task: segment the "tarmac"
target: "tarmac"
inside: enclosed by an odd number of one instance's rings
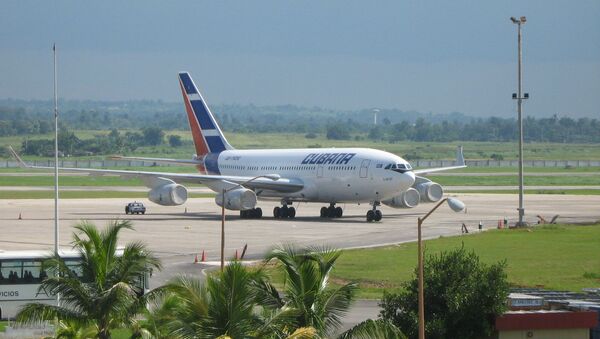
[[[193,198],[181,206],[169,207],[156,205],[145,199],[140,199],[147,207],[146,215],[126,215],[123,208],[132,199],[62,199],[59,204],[61,248],[69,248],[72,237],[72,226],[84,219],[102,226],[116,219],[132,221],[136,231],[124,230],[120,238],[122,242],[142,241],[162,260],[163,270],[153,274],[150,283],[151,288],[162,285],[175,276],[184,274],[203,277],[208,269],[215,269],[220,263],[221,210],[211,198]],[[225,235],[225,255],[227,260],[241,254],[247,244],[246,259],[259,261],[267,250],[278,244],[291,243],[300,246],[329,246],[337,248],[359,248],[380,246],[415,241],[417,220],[432,208],[434,204],[421,204],[413,209],[394,209],[382,205],[383,218],[381,222],[366,223],[364,216],[370,205],[340,205],[344,210],[344,217],[337,219],[323,219],[318,217],[320,204],[295,204],[297,215],[294,219],[279,220],[273,218],[271,212],[276,202],[260,202],[265,217],[261,219],[241,219],[236,211],[226,211]],[[52,250],[54,241],[54,199],[0,199],[0,251],[33,249]],[[461,235],[461,226],[464,222],[471,233],[478,232],[478,223],[483,222],[483,230],[497,228],[499,220],[507,219],[512,226],[517,216],[518,196],[514,194],[490,194],[462,193],[449,195],[461,199],[467,206],[466,213],[454,213],[446,206],[440,207],[423,225],[424,239]],[[526,221],[536,224],[538,214],[549,220],[557,214],[560,223],[584,223],[600,221],[600,195],[543,195],[525,195]],[[367,318],[376,318],[379,311],[378,300],[357,300],[342,321],[342,330],[347,329]],[[202,262],[202,251],[207,261]]]
[[[138,240],[143,242],[162,259],[165,269],[154,276],[150,285],[158,286],[177,274],[201,274],[201,270],[211,265],[194,263],[195,256],[200,260],[203,251],[208,262],[218,263],[220,258],[221,210],[214,202],[214,198],[190,198],[184,205],[171,207],[157,205],[145,199],[140,199],[147,207],[146,215],[125,215],[124,206],[133,199],[115,199],[62,199],[59,204],[60,226],[60,246],[69,248],[72,235],[72,226],[82,220],[88,220],[101,227],[114,219],[131,220],[136,231],[124,231],[121,237],[122,242]],[[291,243],[300,246],[329,246],[337,248],[356,248],[380,246],[415,241],[417,218],[430,210],[434,204],[421,204],[413,209],[394,209],[382,205],[383,218],[381,222],[366,223],[364,216],[370,205],[340,204],[344,211],[343,218],[323,219],[318,217],[321,204],[295,204],[297,215],[294,219],[274,219],[271,212],[276,202],[262,202],[258,204],[263,210],[263,219],[240,219],[238,211],[226,211],[225,235],[225,258],[234,258],[236,250],[239,256],[247,244],[246,258],[259,260],[266,251],[278,244]],[[54,201],[49,199],[0,200],[0,250],[52,249],[54,240]],[[454,213],[447,207],[439,208],[423,225],[424,238],[461,235],[461,226],[464,222],[471,232],[476,232],[481,220],[484,229],[497,227],[498,221],[507,218],[510,224],[514,224],[517,214],[518,198],[517,194],[490,194],[462,193],[453,195],[467,204],[467,213]],[[558,221],[564,223],[594,222],[600,220],[600,196],[572,195],[536,195],[525,195],[526,220],[533,225],[538,222],[537,214],[549,220],[555,215],[559,215]]]

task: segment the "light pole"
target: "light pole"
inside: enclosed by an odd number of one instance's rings
[[[524,219],[524,191],[523,168],[523,133],[522,110],[522,101],[529,98],[529,94],[527,93],[522,94],[522,38],[521,27],[526,21],[526,16],[522,16],[518,19],[511,17],[510,20],[518,26],[518,92],[512,94],[512,98],[517,101],[519,132],[519,206],[518,210],[519,216],[519,220],[516,225],[519,226],[526,226]]]
[[[422,246],[421,227],[423,222],[439,207],[445,202],[447,201],[450,208],[455,212],[459,212],[465,209],[465,204],[460,200],[453,198],[444,198],[432,209],[423,217],[418,218],[418,283],[418,302],[419,324],[419,330],[418,339],[425,339],[425,328],[424,305],[424,280],[423,278],[424,274],[423,251]]]
[[[259,178],[266,178],[274,181],[280,179],[280,176],[277,174],[271,174],[267,175],[259,175],[239,184],[233,186],[227,189],[225,188],[222,189],[221,218],[221,240],[220,263],[221,273],[224,268],[224,258],[225,236],[225,195],[227,192],[237,188],[242,187],[247,184]]]

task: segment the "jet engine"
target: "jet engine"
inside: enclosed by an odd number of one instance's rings
[[[232,210],[249,210],[255,208],[257,202],[257,198],[255,193],[251,190],[241,187],[236,189],[225,192],[225,208]],[[223,206],[223,194],[221,193],[216,195],[215,201],[218,206]]]
[[[433,182],[428,179],[421,177],[417,177],[417,178],[413,187],[419,192],[420,196],[420,200],[423,202],[436,202],[443,198],[443,189],[441,185],[437,183]]]
[[[148,196],[149,200],[157,204],[165,206],[173,206],[180,205],[186,202],[188,195],[187,188],[174,182],[171,182],[154,188],[149,192]]]
[[[419,203],[420,199],[420,195],[418,191],[414,188],[410,188],[399,195],[392,198],[388,200],[382,201],[382,203],[388,206],[395,208],[412,208],[416,207]]]

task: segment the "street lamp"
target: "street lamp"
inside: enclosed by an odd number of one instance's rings
[[[465,204],[460,200],[453,198],[444,198],[432,209],[423,217],[418,218],[418,293],[418,301],[419,323],[419,339],[425,339],[424,295],[424,286],[423,288],[424,280],[423,278],[424,274],[423,253],[422,246],[421,227],[423,222],[439,207],[445,202],[447,201],[450,208],[455,212],[459,212],[465,210]]]
[[[522,42],[521,25],[525,24],[526,20],[526,16],[522,16],[518,19],[511,17],[510,20],[518,26],[518,92],[512,94],[512,98],[517,101],[519,132],[519,206],[518,210],[519,216],[519,221],[517,222],[517,226],[526,226],[524,219],[524,190],[523,167],[523,139],[524,141],[523,133],[522,110],[522,101],[529,98],[529,93],[522,94]]]
[[[262,178],[266,178],[274,181],[280,179],[280,175],[276,174],[270,174],[266,175],[260,175],[252,178],[244,182],[235,185],[229,188],[222,188],[222,201],[221,205],[222,209],[221,218],[221,249],[220,256],[221,262],[220,261],[221,272],[224,268],[224,257],[225,235],[225,194],[229,191],[242,187],[247,184],[257,179]]]

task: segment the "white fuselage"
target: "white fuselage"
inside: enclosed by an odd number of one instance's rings
[[[303,189],[297,192],[285,193],[270,191],[257,192],[258,198],[279,198],[291,201],[308,201],[333,203],[342,202],[370,202],[386,200],[398,195],[412,186],[415,179],[414,173],[409,170],[402,173],[384,168],[390,164],[403,164],[410,170],[410,165],[402,158],[390,153],[374,149],[358,148],[321,148],[317,149],[281,149],[259,150],[227,150],[219,153],[217,163],[205,164],[209,172],[232,176],[254,176],[276,174],[303,184]]]

